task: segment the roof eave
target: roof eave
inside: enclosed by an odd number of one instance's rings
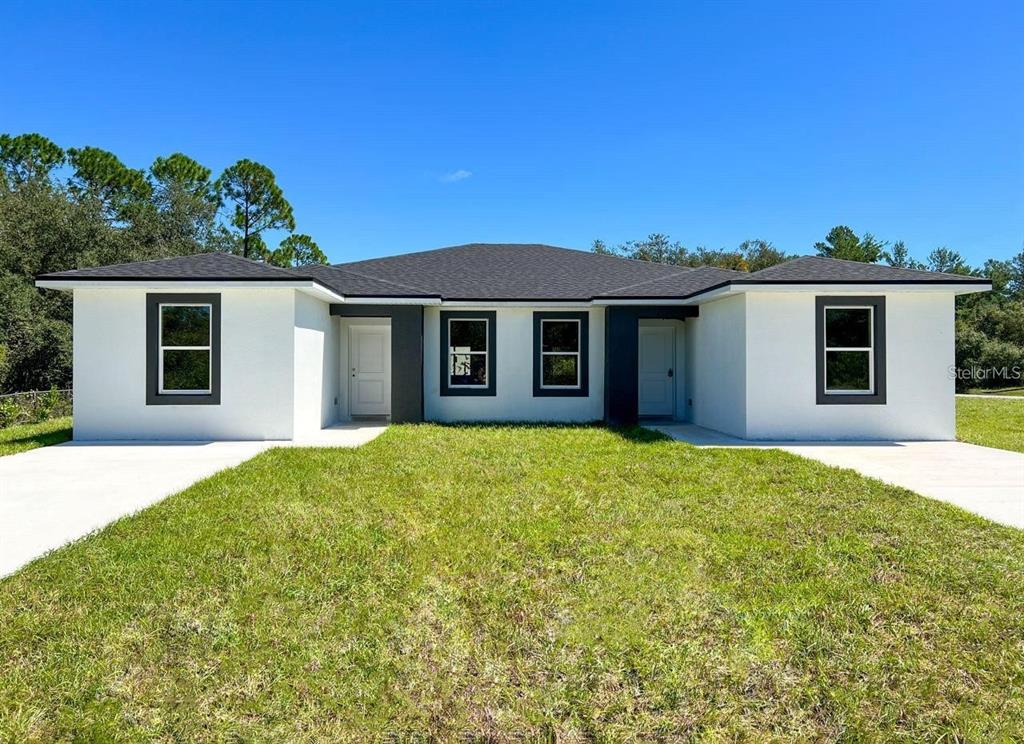
[[[684,298],[689,301],[704,302],[726,295],[753,292],[778,292],[882,293],[896,291],[914,293],[950,293],[958,295],[992,291],[992,281],[977,279],[953,280],[938,279],[925,281],[883,280],[853,282],[844,280],[789,280],[763,281],[742,279],[730,281],[692,293]]]
[[[297,278],[286,278],[241,279],[227,277],[164,279],[157,279],[138,277],[111,277],[95,278],[47,277],[43,275],[34,282],[37,287],[67,291],[88,288],[188,289],[193,288],[266,288],[295,289],[327,301],[336,302],[345,302],[345,297],[316,280]]]

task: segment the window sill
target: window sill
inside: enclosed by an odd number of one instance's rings
[[[548,388],[536,387],[533,392],[533,397],[589,397],[589,391],[585,388]]]
[[[830,394],[822,393],[817,396],[817,405],[886,405],[886,398],[884,393],[878,394]]]
[[[181,406],[204,405],[220,405],[220,394],[178,394],[160,393],[147,396],[146,405],[177,405]]]

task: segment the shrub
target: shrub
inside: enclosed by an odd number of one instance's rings
[[[13,399],[0,400],[0,428],[11,426],[19,422],[24,412],[20,405]]]

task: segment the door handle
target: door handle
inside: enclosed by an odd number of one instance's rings
[[[674,374],[672,368],[669,368],[668,371],[668,377],[671,378],[672,378]]]

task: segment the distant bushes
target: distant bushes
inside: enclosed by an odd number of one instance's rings
[[[70,416],[72,409],[72,391],[53,388],[47,391],[34,391],[0,396],[0,428],[29,423],[38,423],[49,419]]]

